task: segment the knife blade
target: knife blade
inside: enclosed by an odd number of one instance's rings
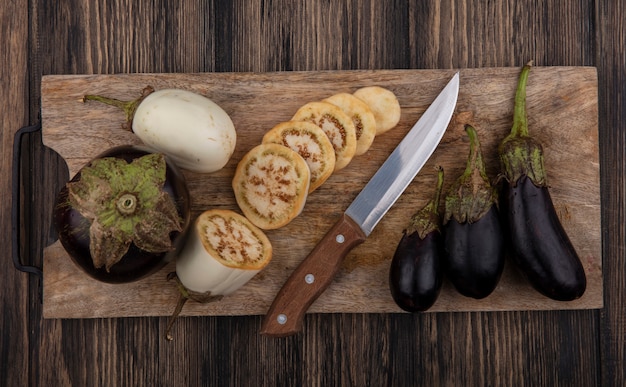
[[[337,221],[308,255],[293,272],[277,294],[262,323],[261,330],[262,335],[277,337],[293,335],[301,330],[304,316],[310,306],[332,282],[346,255],[355,247],[364,242],[378,223],[408,186],[435,150],[444,134],[451,119],[456,105],[459,89],[459,73],[457,72],[404,138]]]

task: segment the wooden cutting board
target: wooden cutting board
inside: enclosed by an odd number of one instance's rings
[[[238,133],[238,143],[233,157],[224,169],[212,174],[185,173],[190,189],[194,216],[211,207],[238,210],[230,183],[236,166],[243,154],[260,142],[264,133],[278,123],[288,120],[301,105],[341,92],[352,92],[362,86],[381,85],[396,93],[402,108],[401,120],[396,128],[378,137],[369,152],[354,159],[350,165],[333,176],[309,197],[304,212],[285,228],[266,232],[274,247],[274,258],[267,268],[236,293],[213,304],[186,303],[182,315],[263,315],[287,277],[337,219],[453,75],[454,70],[384,70],[309,72],[165,74],[45,76],[42,81],[42,112],[43,142],[66,159],[71,177],[87,162],[105,149],[119,145],[140,143],[134,135],[121,129],[124,117],[120,110],[94,102],[81,103],[83,94],[99,94],[122,99],[135,99],[144,87],[189,89],[211,98],[230,114]],[[527,93],[530,132],[543,143],[549,183],[557,211],[583,262],[588,280],[587,291],[581,299],[570,302],[552,301],[533,290],[508,260],[499,286],[489,297],[479,300],[462,297],[446,281],[439,298],[430,311],[472,311],[578,309],[601,308],[603,304],[598,137],[597,69],[588,67],[536,67],[531,70]],[[469,143],[462,125],[467,122],[476,126],[491,178],[498,175],[497,145],[510,129],[519,68],[485,68],[460,70],[460,93],[455,116],[438,148],[423,169],[366,241],[350,253],[333,284],[312,306],[308,312],[393,313],[401,311],[392,301],[388,288],[388,268],[396,246],[411,215],[428,201],[434,191],[437,164],[445,167],[445,188],[464,170]],[[151,277],[131,284],[111,285],[97,282],[80,271],[57,242],[44,250],[44,318],[81,318],[171,315],[178,297],[176,286],[166,280],[166,274],[174,270],[173,263]]]

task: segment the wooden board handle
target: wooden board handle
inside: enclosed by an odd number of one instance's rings
[[[335,225],[331,228],[299,266],[294,271],[277,294],[264,319],[261,328],[261,334],[274,337],[282,337],[292,335],[301,330],[304,315],[310,306],[330,284],[338,271],[346,255],[356,246],[367,238],[360,228],[354,221],[344,214]]]

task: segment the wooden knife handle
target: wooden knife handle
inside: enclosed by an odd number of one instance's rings
[[[361,243],[366,239],[366,235],[354,221],[344,214],[320,241],[312,251],[294,271],[277,294],[264,319],[261,328],[261,334],[269,336],[278,337],[293,335],[301,330],[304,316],[309,307],[330,284],[341,266],[344,258],[353,248]]]

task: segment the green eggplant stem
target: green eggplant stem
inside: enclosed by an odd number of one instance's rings
[[[176,272],[170,272],[167,276],[167,281],[174,279],[176,283],[179,293],[179,297],[174,311],[167,324],[165,335],[166,340],[171,341],[173,340],[171,330],[175,322],[179,316],[184,306],[188,300],[190,300],[205,304],[218,301],[222,299],[223,295],[212,295],[210,291],[205,293],[194,292],[185,287],[176,274]]]
[[[526,87],[529,75],[532,65],[532,61],[531,61],[525,65],[522,70],[519,78],[515,98],[513,125],[509,136],[522,137],[529,136],[528,127],[526,105]]]
[[[126,119],[126,123],[123,127],[128,130],[132,130],[132,124],[133,118],[138,107],[145,98],[154,91],[154,87],[148,86],[143,89],[140,97],[130,101],[123,101],[118,99],[97,95],[84,95],[83,102],[88,101],[95,101],[121,109],[125,113]]]
[[[499,146],[499,153],[503,174],[507,181],[515,186],[520,178],[525,175],[529,177],[536,186],[547,186],[545,169],[544,164],[543,149],[540,143],[529,135],[526,106],[526,86],[532,64],[530,60],[523,68],[520,74],[515,97],[515,101],[513,123],[510,133],[505,137]]]
[[[166,328],[165,337],[168,341],[172,341],[173,337],[171,334],[171,330],[174,324],[181,312],[186,302],[189,300],[190,296],[188,291],[180,281],[176,275],[176,272],[172,272],[167,275],[167,280],[169,281],[173,279],[175,280],[179,293],[179,297],[174,311],[171,316],[169,320]]]
[[[444,174],[443,169],[440,165],[437,169],[437,183],[434,198],[430,200],[425,207],[426,211],[430,212],[432,214],[439,215],[439,207],[443,184],[444,178]]]
[[[486,172],[485,164],[482,157],[482,153],[480,148],[480,144],[477,133],[474,127],[466,123],[465,128],[467,133],[470,140],[470,151],[465,170],[463,174],[463,178],[470,179],[476,170],[480,173],[480,177],[484,180],[488,180]]]
[[[416,231],[422,240],[431,232],[439,230],[440,224],[439,204],[443,186],[444,178],[444,170],[440,165],[437,169],[437,184],[434,197],[420,210],[413,215],[405,232],[405,233],[410,234]]]
[[[483,159],[481,148],[477,133],[473,126],[468,124],[464,126],[470,140],[469,153],[466,163],[466,167],[464,171],[455,181],[451,186],[448,194],[445,199],[444,225],[446,224],[453,218],[459,223],[472,223],[477,221],[485,215],[497,201],[497,196],[494,189],[491,185],[489,177],[487,176],[485,163]]]
[[[177,304],[173,313],[168,322],[166,329],[165,338],[169,341],[173,341],[173,337],[171,333],[171,330],[174,324],[183,308],[185,304],[189,298],[181,294],[179,297]]]

